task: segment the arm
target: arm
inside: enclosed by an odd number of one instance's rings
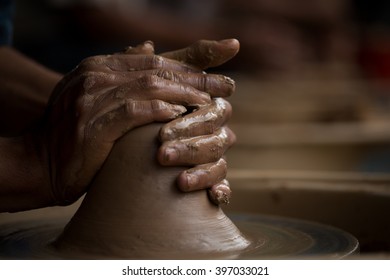
[[[20,134],[36,121],[41,118],[46,107],[47,102],[54,87],[63,75],[52,71],[35,62],[13,49],[8,47],[0,47],[0,132],[0,136],[16,135]]]
[[[21,137],[0,138],[0,200],[0,212],[12,212],[21,210],[38,208],[53,205],[52,199],[48,193],[43,191],[43,186],[48,185],[44,182],[47,180],[43,171],[41,161],[35,145],[35,141],[32,137],[26,136]]]
[[[15,135],[20,135],[42,117],[49,97],[55,84],[60,80],[61,75],[49,70],[38,64],[9,47],[0,47],[0,100],[0,136],[0,159],[0,211],[19,211],[22,204],[24,208],[35,208],[50,205],[50,199],[47,194],[41,191],[41,187],[45,179],[41,167],[40,160],[32,136],[15,137]],[[12,135],[13,137],[3,137]]]

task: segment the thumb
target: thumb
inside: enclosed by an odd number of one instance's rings
[[[204,40],[200,40],[189,46],[185,48],[174,51],[162,53],[160,55],[165,57],[183,62],[199,68],[203,70],[211,67],[215,67],[221,65],[226,62],[232,58],[238,53],[240,45],[238,40],[234,39],[227,39],[218,41]]]

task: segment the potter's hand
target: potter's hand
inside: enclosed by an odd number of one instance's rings
[[[185,191],[189,191],[208,188],[210,199],[216,204],[228,203],[231,195],[231,191],[229,183],[226,179],[227,167],[227,163],[222,157],[224,153],[235,141],[235,134],[225,125],[231,114],[231,105],[224,100],[220,99],[215,101],[212,105],[205,107],[198,111],[176,120],[166,125],[162,131],[162,139],[164,137],[173,139],[172,135],[167,137],[168,132],[176,131],[175,136],[179,139],[184,137],[186,139],[168,142],[164,144],[160,150],[164,155],[164,148],[170,147],[175,147],[179,151],[180,157],[177,161],[183,161],[188,164],[199,164],[194,167],[183,172],[179,175],[178,184],[181,190]],[[186,48],[161,54],[162,56],[181,61],[204,70],[208,68],[218,66],[229,60],[236,55],[239,49],[239,42],[234,39],[226,39],[228,40],[216,41],[201,40]],[[181,127],[182,123],[190,125],[186,127]],[[173,164],[175,160],[170,163],[165,160],[165,164]],[[191,149],[198,146],[201,149]]]
[[[184,191],[191,191],[208,188],[210,198],[215,204],[228,203],[231,193],[228,181],[225,179],[227,170],[226,161],[222,158],[224,153],[235,141],[235,136],[228,127],[224,126],[231,114],[230,104],[220,98],[212,104],[186,116],[173,121],[162,128],[161,137],[162,141],[170,141],[164,143],[160,149],[158,157],[161,164],[166,165],[197,165],[180,174],[178,180],[179,188]],[[233,38],[228,40],[216,41],[201,40],[186,48],[161,54],[163,56],[183,62],[197,68],[201,71],[224,63],[236,55],[239,49],[239,42]],[[148,41],[133,48],[128,48],[125,53],[132,54],[154,54],[154,47],[152,42]],[[177,154],[177,157],[170,155],[170,151]]]
[[[50,188],[56,204],[69,204],[79,198],[86,190],[94,175],[100,168],[108,155],[116,140],[133,128],[153,122],[166,122],[175,118],[186,111],[186,107],[192,107],[205,106],[211,102],[210,96],[204,92],[219,96],[229,96],[235,87],[231,80],[221,75],[208,75],[195,70],[191,67],[173,60],[154,55],[128,55],[123,53],[106,56],[99,56],[86,59],[57,85],[50,101],[42,131],[44,158],[44,163],[49,173]]]
[[[231,193],[228,181],[225,179],[227,171],[227,165],[223,157],[227,149],[235,142],[236,138],[234,134],[225,124],[230,117],[232,109],[229,103],[225,100],[221,98],[215,98],[211,104],[207,105],[192,113],[174,120],[163,126],[160,132],[160,137],[163,143],[158,152],[158,156],[159,162],[163,165],[190,166],[195,165],[195,167],[184,171],[178,176],[178,185],[181,190],[186,192],[208,188],[210,198],[215,204],[228,203]]]

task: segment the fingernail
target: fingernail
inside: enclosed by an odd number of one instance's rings
[[[160,140],[163,142],[174,139],[175,135],[173,130],[170,128],[165,128],[160,131]]]
[[[177,117],[185,113],[187,110],[184,106],[178,105],[176,105],[174,106],[175,116],[173,117]]]
[[[235,81],[229,77],[225,76],[224,77],[225,83],[229,84],[233,86],[235,85]]]
[[[207,85],[209,87],[208,90],[212,91],[212,96],[215,97],[226,97],[231,95],[235,90],[235,81],[232,79],[226,76],[222,75],[217,75],[217,77],[213,77]]]
[[[168,162],[175,162],[179,157],[177,150],[173,148],[168,148],[165,150],[164,157],[165,161]]]
[[[221,190],[217,190],[213,192],[210,188],[209,190],[209,197],[214,204],[217,205],[225,204],[229,204],[229,198],[227,194]]]
[[[238,40],[233,38],[232,39],[228,39],[220,40],[219,43],[223,44],[223,45],[231,47],[231,49],[235,51],[235,52],[238,51],[239,45],[240,44]]]
[[[191,189],[192,189],[197,186],[198,182],[198,177],[194,175],[189,174],[188,176],[187,174],[187,184],[190,190]]]
[[[220,190],[217,190],[215,193],[215,197],[218,202],[220,202],[223,198],[224,193]]]
[[[229,204],[229,199],[228,195],[224,192],[220,190],[216,191],[216,200],[217,200],[219,204]]]

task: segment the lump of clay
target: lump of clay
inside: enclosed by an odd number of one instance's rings
[[[153,124],[138,128],[127,134],[116,143],[111,153],[100,172],[96,176],[82,204],[61,235],[55,243],[56,248],[67,258],[121,258],[144,259],[179,259],[202,258],[231,258],[238,252],[249,246],[249,242],[219,207],[212,204],[209,200],[206,191],[199,191],[188,193],[184,193],[178,190],[175,181],[182,168],[160,166],[155,158],[158,146],[157,135],[161,125]]]

